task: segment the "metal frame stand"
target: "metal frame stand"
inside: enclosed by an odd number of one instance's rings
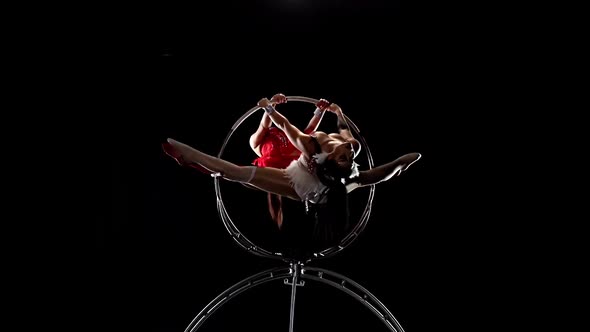
[[[299,280],[302,269],[302,264],[299,262],[295,263],[291,263],[291,267],[290,269],[292,280],[290,283],[288,278],[284,278],[284,283],[291,286],[291,296],[290,315],[290,319],[289,332],[294,332],[294,313],[295,309],[296,287],[299,286],[304,286],[305,282],[303,279],[300,283]]]
[[[296,288],[305,284],[305,279],[326,284],[340,290],[353,297],[369,309],[383,321],[390,331],[399,332],[405,331],[389,311],[380,301],[364,288],[347,277],[328,270],[306,266],[299,261],[289,261],[279,252],[271,252],[257,246],[239,231],[229,216],[224,206],[219,183],[220,174],[211,174],[214,178],[218,212],[227,230],[235,241],[250,253],[267,258],[279,259],[290,263],[290,267],[280,267],[264,271],[253,275],[235,284],[220,294],[203,309],[191,322],[184,332],[192,332],[198,330],[209,316],[235,296],[253,287],[278,279],[284,279],[284,283],[291,286],[290,323],[288,332],[294,332]],[[368,201],[360,220],[353,230],[337,245],[313,254],[306,263],[315,258],[326,258],[334,255],[342,250],[352,243],[366,226],[370,213],[375,190],[375,186],[373,184],[370,188]],[[255,106],[245,113],[232,127],[226,138],[218,155],[221,159],[225,148],[235,130],[240,126],[242,122],[261,107]],[[366,155],[369,168],[373,168],[373,160],[369,148],[356,125],[345,115],[347,122],[361,142]],[[316,104],[320,100],[301,96],[288,96],[287,100]]]
[[[185,330],[185,332],[192,332],[198,330],[209,317],[218,309],[234,297],[243,292],[254,287],[274,280],[283,279],[285,284],[291,286],[291,296],[289,332],[294,332],[294,320],[296,292],[296,286],[305,286],[305,280],[315,281],[326,284],[342,291],[351,296],[368,308],[387,326],[390,331],[397,332],[404,332],[403,328],[387,308],[374,296],[359,284],[348,278],[340,274],[324,269],[306,266],[299,262],[292,262],[289,267],[281,267],[268,270],[250,276],[235,284],[220,294],[203,309],[199,313],[191,322]]]

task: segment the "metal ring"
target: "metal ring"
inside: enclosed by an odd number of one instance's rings
[[[302,268],[299,278],[305,279],[328,285],[349,295],[366,307],[383,322],[390,331],[395,332],[404,332],[404,330],[398,321],[385,305],[376,297],[363,287],[348,277],[326,269],[297,265]],[[266,283],[280,279],[285,279],[287,284],[289,278],[295,279],[295,269],[292,267],[284,267],[280,268],[276,268],[257,273],[238,282],[220,294],[199,312],[193,319],[187,327],[184,332],[194,332],[198,330],[213,313],[238,295],[245,291]],[[291,316],[291,322],[293,322],[293,316]],[[293,306],[290,311],[293,313]]]
[[[223,202],[220,186],[219,176],[214,178],[218,212],[227,230],[235,241],[243,248],[255,255],[289,261],[289,257],[285,257],[281,252],[274,253],[264,249],[256,245],[239,231],[228,214]],[[351,244],[365,228],[371,213],[372,204],[375,190],[375,185],[370,185],[368,201],[359,221],[351,231],[336,245],[312,254],[307,263],[314,258],[327,258],[343,250]],[[367,158],[369,168],[374,168],[373,159],[369,148],[359,129],[349,117],[345,115],[344,116],[355,136],[361,144]],[[221,158],[226,147],[234,132],[243,122],[261,107],[255,106],[249,110],[237,120],[228,133],[220,150],[217,157]],[[312,98],[300,96],[287,96],[287,101],[293,101],[317,104],[319,100]]]

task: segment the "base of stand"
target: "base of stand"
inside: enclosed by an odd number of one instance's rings
[[[218,309],[234,297],[247,290],[259,285],[275,280],[284,279],[284,283],[292,286],[291,299],[290,326],[290,332],[293,332],[296,289],[297,286],[304,286],[306,280],[315,281],[326,284],[342,291],[351,296],[368,308],[387,326],[390,331],[399,332],[404,332],[403,328],[387,308],[374,296],[359,284],[348,278],[340,274],[324,269],[305,266],[305,268],[301,262],[291,263],[291,267],[275,268],[261,272],[246,278],[230,287],[219,295],[204,308],[191,322],[184,332],[192,332],[198,330],[206,320]]]

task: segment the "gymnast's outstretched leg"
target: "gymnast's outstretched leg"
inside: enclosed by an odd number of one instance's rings
[[[365,171],[360,171],[358,176],[351,178],[351,181],[347,185],[347,191],[349,192],[359,187],[376,184],[390,179],[393,177],[398,176],[405,171],[414,163],[421,158],[421,153],[408,153],[390,162]]]
[[[222,159],[206,154],[191,147],[185,144],[169,138],[168,145],[164,144],[164,149],[166,153],[178,161],[182,165],[197,164],[206,170],[212,173],[220,173],[223,178],[232,181],[248,183],[264,191],[292,198],[293,199],[298,199],[297,194],[291,186],[289,180],[281,169],[270,167],[259,168],[255,166],[240,166]]]
[[[396,161],[400,166],[400,172],[406,171],[410,166],[421,158],[421,154],[419,153],[408,153],[396,159]]]

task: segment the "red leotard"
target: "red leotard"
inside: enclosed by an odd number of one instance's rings
[[[255,159],[251,164],[261,167],[267,167],[286,168],[293,160],[297,160],[300,154],[296,147],[291,143],[283,131],[276,127],[270,127],[264,137],[260,147],[261,157]]]

